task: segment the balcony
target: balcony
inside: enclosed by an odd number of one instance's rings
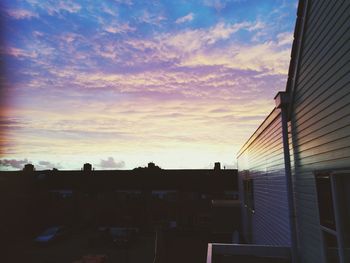
[[[213,243],[209,243],[207,253],[207,259],[206,263],[267,263],[291,263],[290,256],[290,247],[282,247],[261,245],[241,244],[231,244]]]

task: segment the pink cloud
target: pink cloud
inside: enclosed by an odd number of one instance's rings
[[[2,50],[1,53],[16,57],[17,58],[35,58],[37,57],[37,53],[34,51],[30,51],[23,49],[12,47],[8,47],[4,49],[6,50]]]
[[[136,30],[137,29],[131,26],[127,23],[124,23],[122,24],[109,25],[104,28],[104,30],[110,33],[116,34],[119,33],[123,33],[132,32]]]
[[[31,11],[23,9],[17,9],[15,10],[9,10],[7,11],[8,15],[15,19],[21,20],[22,19],[28,19],[37,18],[38,16],[39,15]]]

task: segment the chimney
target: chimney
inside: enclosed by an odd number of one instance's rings
[[[89,163],[85,163],[83,166],[83,172],[91,172],[92,170],[92,165]]]
[[[151,169],[155,168],[155,163],[151,162],[148,163],[148,168]]]
[[[220,171],[221,170],[221,166],[220,162],[215,162],[214,167],[214,171]]]
[[[23,169],[24,172],[27,173],[33,173],[35,169],[34,170],[34,165],[32,164],[25,164],[24,168]]]

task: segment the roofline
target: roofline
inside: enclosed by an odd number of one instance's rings
[[[259,137],[262,132],[269,126],[269,124],[273,121],[280,115],[281,111],[279,108],[274,108],[270,113],[265,119],[251,136],[241,148],[238,153],[237,156],[237,160],[243,152],[250,146],[250,144],[254,142],[257,137]]]
[[[299,70],[300,59],[301,55],[303,40],[308,9],[309,1],[307,0],[299,0],[298,8],[297,13],[297,18],[295,26],[294,34],[294,38],[291,53],[291,58],[288,73],[288,77],[286,85],[286,91],[289,95],[290,99],[288,110],[288,120],[291,116],[292,106],[294,101],[295,87],[297,79],[297,74]]]
[[[143,172],[145,171],[149,171],[170,172],[213,172],[217,171],[212,168],[206,169],[197,169],[193,168],[187,169],[157,169],[153,170],[152,168],[146,168],[148,167],[138,170],[137,168],[133,169],[122,169],[94,170],[88,171],[90,173],[99,172],[97,173],[104,172],[111,173],[115,172],[128,173],[133,173],[141,171]],[[87,171],[82,170],[63,170],[65,169],[53,170],[46,169],[44,170],[37,170],[33,171],[34,174],[39,173],[84,173]],[[21,170],[11,170],[9,171],[0,171],[0,174],[11,173],[22,173],[25,171]],[[222,168],[218,171],[223,172],[235,171],[238,169],[232,168],[234,169],[228,168]]]

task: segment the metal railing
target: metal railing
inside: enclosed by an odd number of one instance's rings
[[[241,256],[252,256],[264,258],[276,258],[287,259],[287,260],[291,258],[291,247],[273,246],[262,245],[244,244],[233,244],[213,243],[209,243],[207,253],[207,259],[206,263],[215,263],[214,257],[218,255]]]

